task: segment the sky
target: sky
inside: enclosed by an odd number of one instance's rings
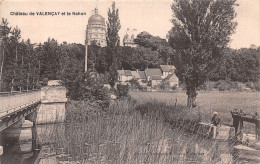
[[[79,43],[84,44],[85,38],[85,33],[88,19],[93,13],[94,8],[98,7],[99,14],[103,16],[107,21],[107,12],[111,5],[113,0],[29,0],[2,0],[0,8],[0,18],[7,18],[9,25],[13,27],[17,26],[21,31],[22,39],[30,39],[32,43],[42,43],[48,39],[48,37],[56,39],[60,43],[64,41],[71,43]],[[122,40],[127,28],[136,29],[138,33],[144,31],[146,31],[155,36],[166,38],[166,35],[172,26],[170,20],[172,17],[171,5],[173,0],[115,0],[119,13],[121,28],[119,35]],[[230,42],[229,46],[236,49],[244,47],[250,47],[251,44],[255,44],[256,46],[260,46],[260,0],[237,0],[238,7],[237,5],[235,8],[237,15],[236,20],[238,24],[236,31],[231,37],[232,41]],[[29,15],[30,12],[57,12],[61,14],[52,16],[51,15],[45,16]],[[69,15],[62,16],[61,12],[77,12],[86,13],[86,15]],[[20,12],[29,13],[25,16],[21,15],[12,15],[12,12]]]

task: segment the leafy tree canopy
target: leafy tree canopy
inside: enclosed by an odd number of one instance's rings
[[[171,21],[173,25],[173,27],[169,33],[169,42],[171,46],[175,51],[173,58],[174,64],[176,68],[176,74],[181,81],[185,82],[187,89],[188,101],[187,105],[190,107],[195,104],[196,92],[196,88],[204,83],[207,79],[210,72],[215,68],[223,53],[222,52],[229,42],[231,34],[233,34],[237,24],[234,20],[236,14],[234,8],[236,0],[174,0],[171,8],[173,12],[173,17]]]

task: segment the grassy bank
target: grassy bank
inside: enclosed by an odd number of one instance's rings
[[[197,107],[189,111],[192,113],[196,112],[195,113],[200,111],[201,115],[201,120],[204,122],[209,122],[212,116],[213,110],[218,112],[223,124],[232,125],[232,117],[230,111],[234,109],[243,109],[244,113],[253,114],[256,112],[260,113],[260,92],[204,92],[200,92],[197,97]],[[169,105],[173,105],[182,106],[184,110],[187,102],[187,95],[184,93],[157,92],[130,92],[131,97],[136,100],[141,104],[148,101],[152,102],[155,101],[168,104]],[[253,124],[245,123],[245,133],[254,133],[255,128]],[[177,99],[177,104],[176,102]]]
[[[189,161],[201,161],[210,162],[206,160],[210,160],[220,152],[215,147],[215,142],[204,139],[198,138],[194,135],[186,133],[185,127],[193,125],[185,123],[180,118],[188,119],[195,115],[189,115],[180,107],[167,106],[167,104],[157,103],[155,102],[142,105],[134,103],[128,100],[119,100],[112,103],[107,111],[100,110],[89,104],[82,102],[69,102],[67,106],[67,118],[65,126],[58,125],[54,127],[52,132],[45,136],[44,140],[49,141],[53,141],[53,149],[63,148],[70,158],[74,160],[78,159],[82,163],[92,162],[93,163],[186,163]],[[169,124],[169,120],[174,122]],[[195,119],[189,119],[195,121]]]

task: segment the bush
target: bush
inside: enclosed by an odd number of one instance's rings
[[[187,108],[182,106],[179,106],[169,105],[166,103],[155,101],[147,101],[147,102],[140,104],[136,106],[136,110],[139,111],[142,117],[150,116],[156,119],[158,119],[167,124],[169,124],[176,128],[183,128],[187,130],[188,131],[192,131],[192,133],[194,129],[196,124],[201,120],[200,111],[196,110],[190,111],[192,110],[187,110]]]
[[[105,88],[104,87],[103,76],[99,74],[95,73],[89,73],[85,75],[85,78],[83,88],[83,99],[88,100],[88,101],[91,100],[95,101],[96,100],[104,101],[108,100],[108,90]]]
[[[133,79],[129,80],[130,86],[131,84],[131,89],[138,89],[140,85],[137,79]]]
[[[170,89],[170,85],[169,81],[162,81],[160,85],[159,86],[159,87],[161,90]]]
[[[151,87],[152,83],[151,80],[147,82],[147,86]]]
[[[83,75],[78,76],[73,82],[73,84],[68,88],[69,90],[69,95],[72,100],[81,100],[90,102],[94,102],[98,104],[103,108],[107,108],[109,104],[109,102],[108,89],[104,87],[104,84],[103,79],[105,78],[101,74],[86,72],[83,77]]]
[[[118,97],[120,98],[127,97],[128,97],[129,87],[129,85],[117,84],[116,88],[117,86],[117,92],[116,92]]]
[[[255,89],[255,84],[252,82],[246,82],[245,85],[246,87],[251,89]]]
[[[147,87],[145,86],[139,85],[138,88],[139,91],[147,91]]]
[[[255,84],[255,89],[258,91],[260,91],[260,80],[258,80]]]
[[[218,89],[220,91],[226,91],[234,89],[238,90],[238,88],[237,83],[232,81],[226,80],[221,80],[217,82],[216,83],[214,88]]]

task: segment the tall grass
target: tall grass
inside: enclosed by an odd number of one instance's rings
[[[52,150],[55,152],[62,148],[68,155],[61,160],[77,160],[81,163],[171,163],[188,163],[189,161],[198,162],[204,161],[206,163],[213,162],[218,159],[219,150],[216,146],[217,142],[197,137],[197,135],[190,133],[186,133],[187,130],[191,130],[197,120],[193,116],[199,117],[198,113],[189,114],[190,111],[180,112],[184,110],[180,107],[172,107],[165,104],[153,102],[148,102],[144,105],[138,105],[128,100],[119,100],[110,104],[109,108],[105,111],[97,108],[91,104],[84,102],[69,102],[67,106],[67,117],[65,125],[55,125],[49,133],[42,138],[41,142],[52,142]],[[190,123],[184,122],[190,119]]]
[[[232,125],[232,117],[230,112],[234,109],[241,109],[244,113],[251,114],[255,114],[255,112],[260,113],[260,92],[223,92],[225,93],[217,92],[218,93],[212,92],[200,92],[197,97],[197,107],[189,111],[196,112],[200,111],[201,115],[201,121],[206,122],[210,122],[210,120],[214,111],[218,112],[221,119],[221,124]],[[185,108],[187,101],[187,95],[184,93],[157,92],[130,92],[131,97],[136,100],[141,104],[147,101],[155,101],[168,104],[174,106],[177,99],[177,106],[181,106]],[[245,127],[245,133],[249,133],[254,134],[255,130],[254,124],[247,124]]]

